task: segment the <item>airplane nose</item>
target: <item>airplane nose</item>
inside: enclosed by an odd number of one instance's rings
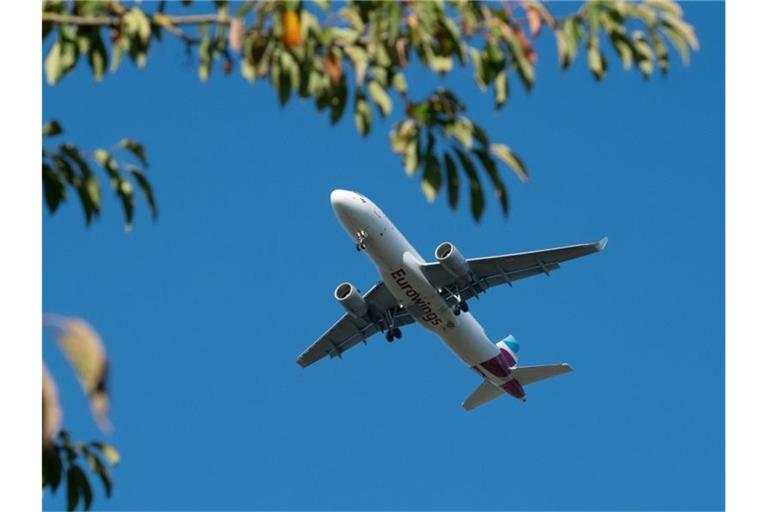
[[[342,204],[347,196],[348,198],[349,192],[341,189],[336,189],[331,192],[330,199],[332,206],[336,207]]]
[[[346,214],[355,209],[356,204],[355,200],[356,194],[350,191],[341,189],[336,189],[331,193],[330,198],[333,209],[339,214]]]

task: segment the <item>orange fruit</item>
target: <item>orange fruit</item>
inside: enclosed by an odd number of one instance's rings
[[[287,47],[292,47],[300,45],[302,43],[302,39],[299,15],[294,11],[285,11],[282,16],[283,28],[283,33],[282,37],[284,45]]]

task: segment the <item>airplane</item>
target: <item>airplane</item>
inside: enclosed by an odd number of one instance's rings
[[[548,275],[565,261],[602,251],[607,243],[607,237],[595,243],[568,246],[551,249],[487,257],[466,259],[452,242],[444,242],[436,247],[436,262],[426,262],[375,203],[359,193],[338,189],[330,194],[331,203],[338,220],[354,241],[357,250],[365,253],[378,269],[381,280],[363,295],[348,281],[337,286],[334,293],[336,299],[346,312],[338,321],[298,357],[297,362],[301,367],[306,367],[327,356],[340,358],[342,353],[378,332],[384,332],[388,342],[402,338],[401,327],[415,322],[436,334],[457,357],[482,377],[483,381],[461,405],[467,412],[506,393],[525,402],[525,385],[572,371],[568,363],[533,366],[518,366],[520,345],[511,335],[494,344],[470,312],[467,300],[478,296],[490,288],[542,273]]]

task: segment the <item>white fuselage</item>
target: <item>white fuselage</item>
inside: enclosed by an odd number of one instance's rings
[[[425,261],[407,240],[373,202],[366,197],[351,191],[335,190],[330,197],[335,213],[347,232],[357,241],[362,232],[364,237],[365,252],[376,266],[383,282],[402,307],[406,309],[420,325],[433,332],[467,365],[474,368],[499,385],[510,379],[496,377],[479,365],[498,356],[500,350],[488,337],[482,327],[470,313],[466,312],[456,316],[441,294],[426,278],[420,268]]]

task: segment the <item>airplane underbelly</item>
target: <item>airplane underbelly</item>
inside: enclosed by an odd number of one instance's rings
[[[447,346],[463,361],[470,366],[474,366],[497,356],[499,350],[488,338],[480,324],[467,312],[456,317],[444,299],[422,274],[418,259],[407,251],[402,256],[399,267],[395,261],[379,269],[385,284],[393,295],[408,311],[419,324],[438,335]]]

